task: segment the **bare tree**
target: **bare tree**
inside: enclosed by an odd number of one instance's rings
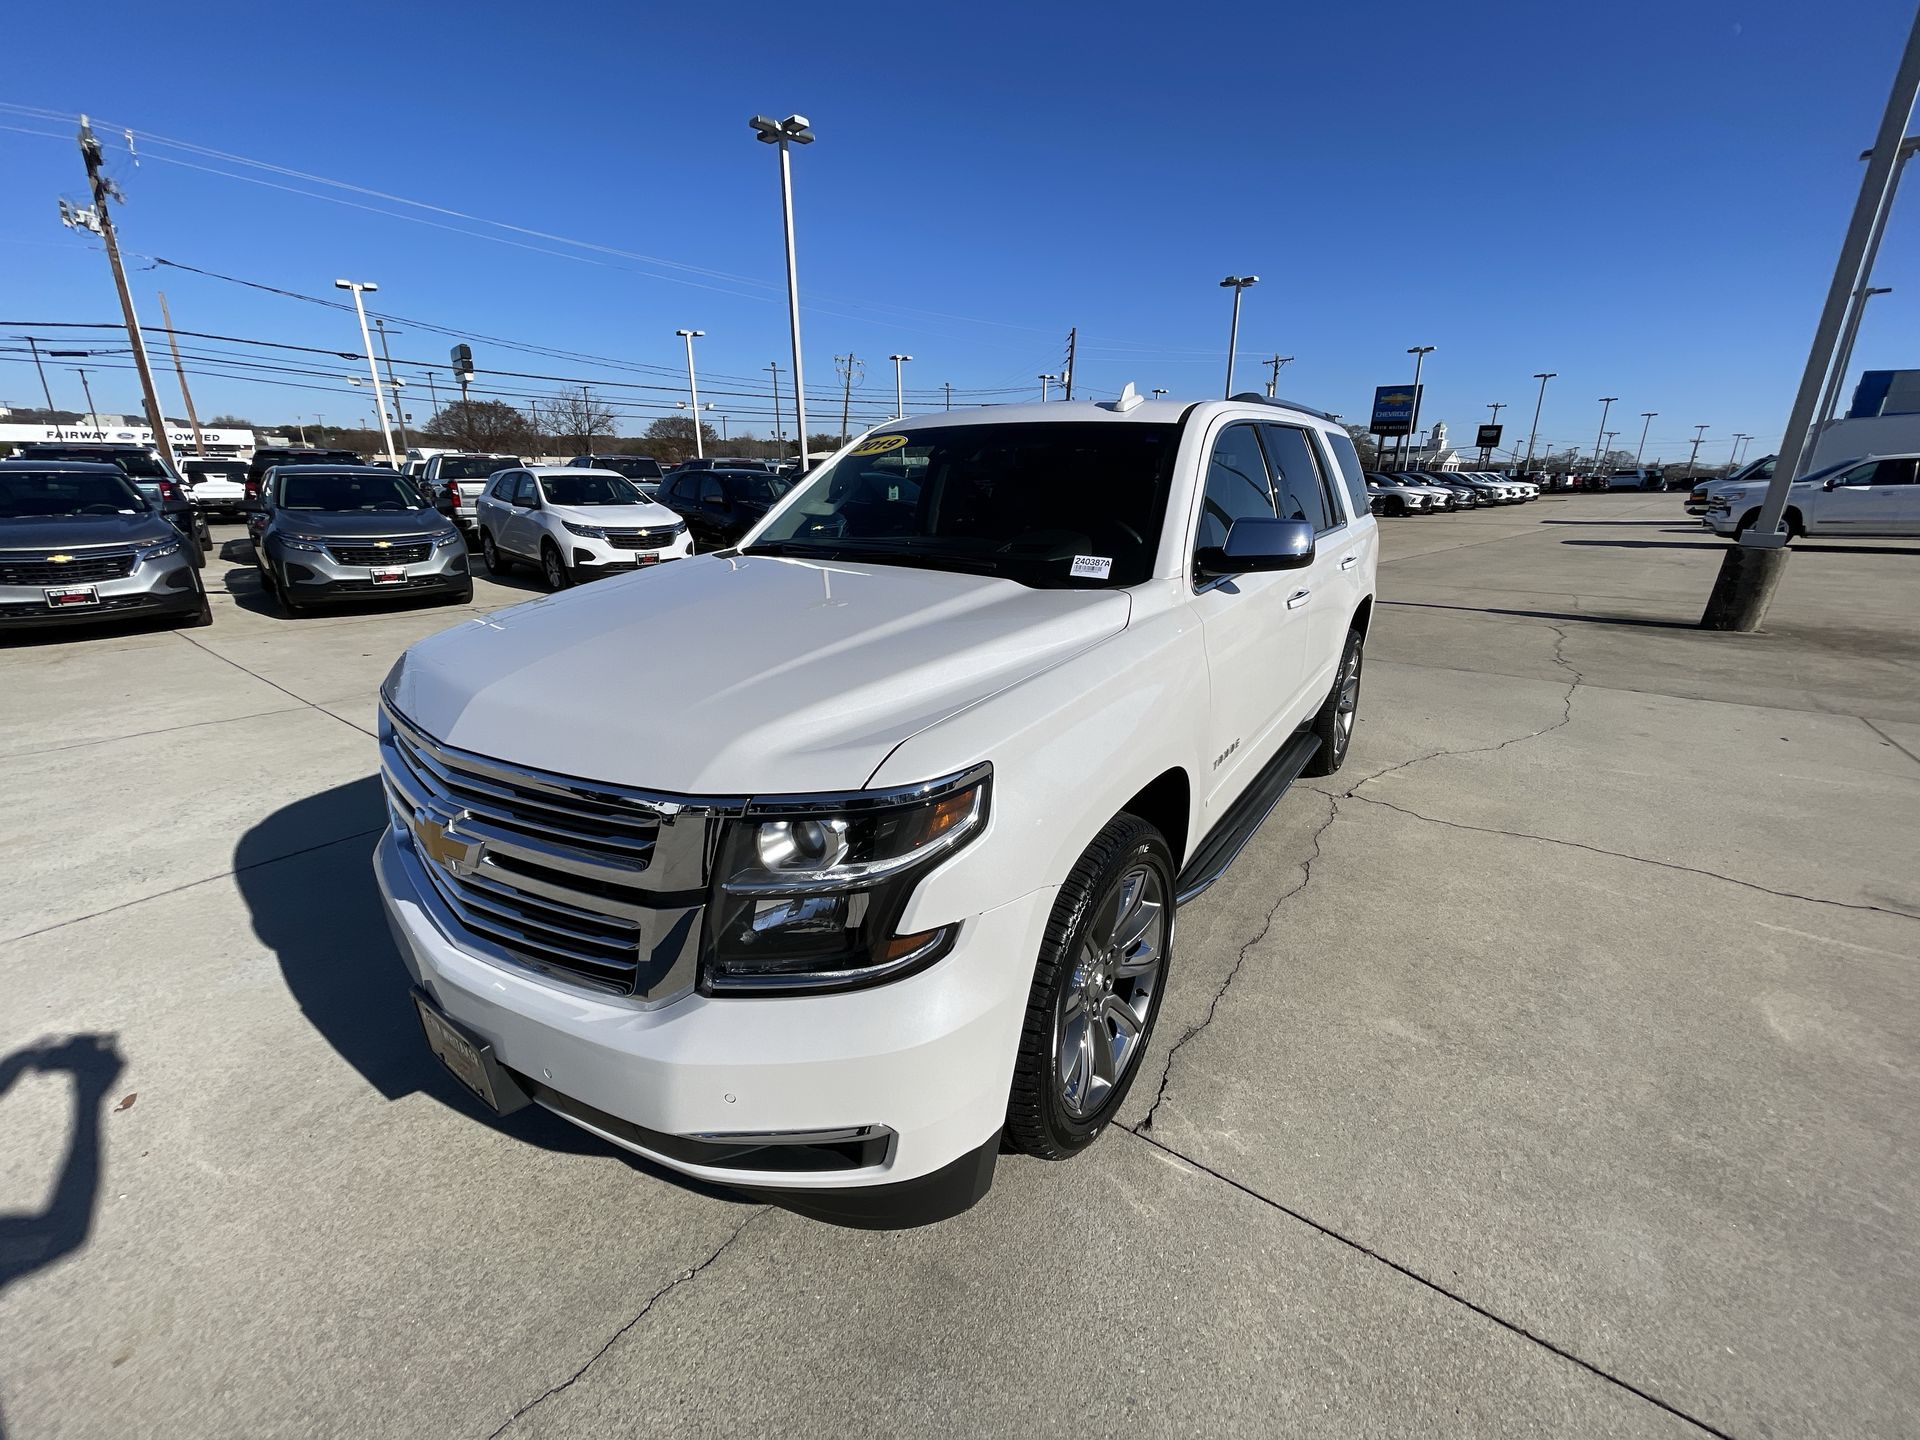
[[[677,463],[691,456],[694,451],[693,420],[683,416],[669,416],[652,421],[645,433],[645,440],[651,445],[651,452],[656,458]],[[712,446],[719,440],[718,432],[702,421],[700,431],[703,445]]]
[[[440,443],[483,452],[530,454],[536,450],[536,438],[529,418],[515,407],[496,401],[454,401],[443,407],[429,423],[423,437]]]
[[[610,443],[614,438],[616,416],[605,404],[592,395],[589,387],[583,386],[576,389],[562,392],[536,407],[541,430],[572,448],[575,454],[592,454],[595,442]]]

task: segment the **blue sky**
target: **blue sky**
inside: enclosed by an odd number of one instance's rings
[[[855,415],[891,411],[893,352],[908,352],[909,408],[935,408],[940,383],[1015,399],[1061,366],[1067,327],[1079,326],[1081,393],[1164,386],[1178,397],[1219,393],[1231,272],[1263,277],[1245,297],[1239,389],[1259,381],[1255,356],[1290,353],[1281,393],[1360,419],[1374,385],[1407,377],[1406,346],[1432,343],[1425,413],[1467,438],[1495,400],[1525,436],[1537,370],[1553,370],[1540,432],[1556,445],[1592,445],[1604,394],[1627,446],[1653,409],[1651,456],[1683,457],[1698,422],[1717,462],[1738,430],[1777,442],[1911,13],[1910,0],[1864,0],[1839,12],[1790,0],[1287,7],[1071,6],[513,6],[473,0],[460,6],[182,7],[93,6],[84,46],[56,6],[12,17],[7,104],[94,115],[129,203],[117,212],[127,250],[331,299],[335,276],[376,279],[389,314],[653,369],[610,369],[473,341],[479,366],[665,387],[606,390],[631,434],[672,404],[685,362],[676,328],[697,327],[704,396],[761,434],[769,360],[790,385],[775,161],[745,125],[751,112],[808,114],[820,139],[794,155],[809,392],[832,389],[835,354],[867,361]],[[111,320],[118,312],[98,247],[58,226],[53,199],[83,190],[69,123],[0,112],[0,336],[26,322]],[[134,272],[142,317],[157,323],[160,286],[180,328],[357,351],[352,316],[173,269]],[[1888,234],[1855,369],[1920,364],[1905,338],[1920,332],[1916,178]],[[280,375],[280,388],[213,374],[231,364],[195,362],[202,414],[366,416],[367,400],[338,379]],[[162,137],[626,253],[596,252],[168,146]],[[443,364],[450,338],[396,322],[395,357]],[[0,399],[38,403],[32,369],[0,354]],[[96,374],[100,409],[138,411],[131,373]],[[482,385],[515,397],[550,385],[483,375]],[[56,402],[79,407],[78,380],[56,369]],[[282,353],[345,374],[347,361]],[[137,168],[117,131],[134,128]]]

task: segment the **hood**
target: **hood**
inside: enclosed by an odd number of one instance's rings
[[[391,685],[394,702],[416,725],[453,746],[547,771],[676,793],[714,795],[801,793],[860,789],[900,741],[1117,633],[1129,620],[1129,597],[1118,591],[1031,590],[1006,580],[903,567],[712,555],[677,561],[481,617],[416,645],[404,655]]]
[[[647,502],[642,504],[618,505],[566,506],[548,503],[546,510],[556,518],[596,526],[618,528],[661,528],[679,524],[681,516],[658,503]]]
[[[77,549],[84,547],[123,546],[176,538],[178,532],[156,513],[125,515],[85,515],[42,518],[0,519],[0,550]]]
[[[445,532],[451,523],[437,510],[429,509],[409,512],[335,512],[282,510],[274,512],[273,527],[276,531],[290,531],[327,539],[358,540],[381,538],[413,539]]]

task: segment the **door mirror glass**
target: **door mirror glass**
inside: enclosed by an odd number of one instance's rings
[[[1195,551],[1195,568],[1203,578],[1302,568],[1311,564],[1315,556],[1315,539],[1312,523],[1302,520],[1255,517],[1234,518],[1221,545],[1202,547]]]

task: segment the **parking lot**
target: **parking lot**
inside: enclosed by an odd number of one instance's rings
[[[1799,543],[1764,635],[1694,630],[1724,547],[1681,513],[1682,495],[1599,495],[1387,522],[1357,739],[1345,771],[1296,786],[1227,877],[1182,914],[1170,990],[1123,1125],[1066,1166],[1007,1156],[985,1202],[942,1226],[894,1233],[841,1230],[671,1177],[539,1111],[484,1118],[423,1047],[368,864],[383,817],[372,736],[376,686],[412,640],[539,591],[478,576],[474,605],[277,615],[236,543],[209,561],[212,628],[34,636],[0,651],[8,890],[0,957],[0,1429],[26,1436],[1080,1433],[1897,1435],[1920,1415],[1920,874],[1912,845],[1920,771],[1920,543]],[[681,634],[635,635],[632,663],[670,684]]]

